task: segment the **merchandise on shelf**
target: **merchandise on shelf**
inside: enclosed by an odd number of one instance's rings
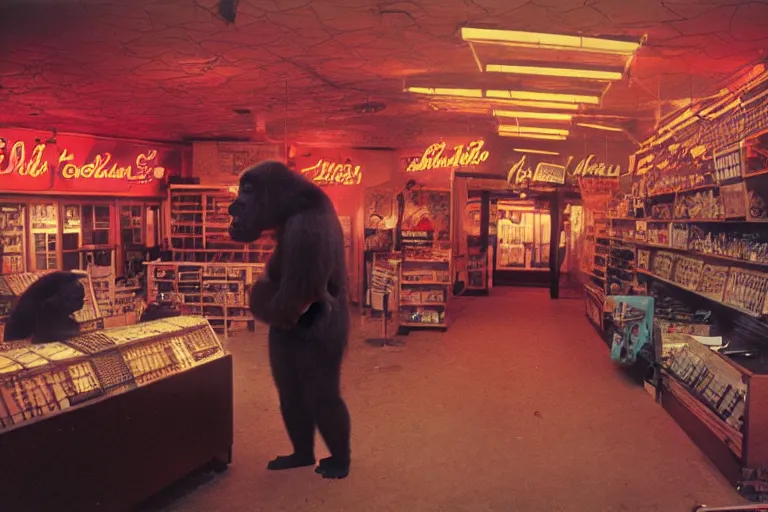
[[[147,264],[147,298],[148,302],[159,301],[168,301],[176,304],[183,314],[204,315],[214,327],[228,334],[233,322],[248,323],[253,321],[248,308],[248,287],[256,281],[265,268],[265,264],[225,263],[151,262]]]
[[[723,300],[724,295],[729,273],[729,267],[721,265],[705,264],[702,270],[702,276],[696,289],[698,293],[719,302]]]
[[[720,200],[719,191],[715,190],[706,190],[677,196],[674,204],[673,219],[718,219],[723,218],[724,214],[723,206]]]
[[[766,293],[768,293],[768,274],[732,267],[730,271],[724,294],[723,303],[760,316],[767,314],[766,307]]]
[[[748,231],[737,231],[731,226],[717,224],[710,227],[692,226],[688,246],[690,250],[699,253],[725,257],[750,262],[768,264],[768,231],[748,228]]]

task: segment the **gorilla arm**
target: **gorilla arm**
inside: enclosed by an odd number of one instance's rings
[[[296,326],[300,317],[315,302],[328,298],[328,285],[335,262],[335,244],[339,244],[340,229],[338,235],[329,222],[337,220],[317,211],[301,212],[292,217],[285,226],[282,236],[280,251],[282,260],[280,264],[281,272],[280,282],[273,286],[277,287],[263,315],[258,315],[268,318],[271,325],[288,328]],[[266,285],[261,285],[259,291],[260,297],[267,297],[272,290]],[[260,314],[262,308],[257,308]]]

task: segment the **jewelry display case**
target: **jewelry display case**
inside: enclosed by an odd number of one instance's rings
[[[13,343],[10,350],[0,351],[0,452],[11,462],[0,480],[0,510],[127,510],[196,469],[214,460],[224,464],[230,463],[233,434],[232,419],[232,362],[209,323],[203,317],[181,316],[129,326],[86,332],[64,341],[44,344]]]

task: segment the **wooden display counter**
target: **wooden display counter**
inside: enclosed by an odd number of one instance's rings
[[[687,347],[676,352],[677,363],[665,363],[663,383],[662,405],[691,438],[735,486],[743,479],[742,469],[754,470],[768,465],[768,375],[765,371],[766,365],[761,362],[751,364],[749,369],[728,358],[703,347],[692,350]]]
[[[61,510],[118,512],[128,510],[189,473],[211,461],[230,463],[233,435],[232,357],[225,353],[215,333],[202,317],[177,317],[131,326],[82,334],[63,343],[24,346],[0,353],[0,450],[4,461],[0,475],[0,510],[31,512]]]

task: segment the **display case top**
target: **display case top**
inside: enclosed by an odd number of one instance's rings
[[[17,427],[29,421],[61,412],[69,408],[97,398],[121,393],[188,370],[225,355],[222,344],[206,319],[202,317],[182,316],[153,321],[125,327],[119,327],[84,333],[60,342],[33,345],[27,342],[9,344],[11,348],[0,351],[0,430]]]

